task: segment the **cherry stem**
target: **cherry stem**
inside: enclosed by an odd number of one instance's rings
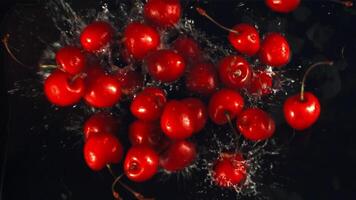
[[[229,32],[232,32],[236,34],[239,34],[239,32],[235,30],[228,28],[224,26],[218,22],[210,16],[209,16],[205,10],[199,7],[196,7],[197,12],[201,15],[205,17],[215,24],[216,25],[221,28]]]
[[[229,113],[227,112],[225,112],[225,115],[228,122],[229,126],[233,133],[234,134],[237,136],[237,140],[238,142],[240,138],[240,134],[238,134],[232,123],[232,120]],[[237,147],[239,146],[238,144]]]
[[[329,0],[329,1],[340,4],[348,8],[353,7],[353,1],[351,0],[344,1],[338,0]]]
[[[4,38],[2,38],[2,42],[7,52],[14,61],[21,65],[25,67],[29,67],[23,63],[16,58],[16,57],[11,50],[8,43],[9,43],[10,34],[6,33],[8,34],[5,34]]]
[[[308,68],[303,77],[301,85],[300,100],[303,101],[304,101],[305,85],[306,79],[311,70],[312,70],[317,67],[321,65],[326,65],[330,66],[333,65],[333,61],[323,61],[315,63]]]

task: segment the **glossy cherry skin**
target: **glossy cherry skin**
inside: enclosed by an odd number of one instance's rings
[[[252,71],[250,66],[248,62],[242,57],[238,56],[228,56],[224,58],[219,62],[219,76],[222,83],[226,86],[233,89],[240,89],[245,87],[248,85],[252,75]]]
[[[196,160],[197,155],[196,146],[194,143],[187,141],[183,140],[179,140],[172,143],[166,151],[161,155],[160,160],[160,166],[164,169],[171,172],[175,172],[180,171],[189,166]]]
[[[78,102],[83,97],[85,90],[85,83],[82,77],[78,77],[73,80],[73,76],[60,70],[56,70],[44,81],[44,92],[48,100],[53,104],[60,106],[68,106],[73,105]]]
[[[121,96],[121,86],[119,83],[113,76],[104,74],[105,75],[99,75],[95,77],[91,77],[89,76],[86,78],[91,79],[90,84],[89,84],[84,97],[85,101],[90,105],[94,107],[101,108],[105,108],[114,106],[120,100]]]
[[[239,33],[230,32],[228,37],[229,41],[235,49],[239,52],[248,56],[252,56],[256,54],[259,50],[260,46],[260,37],[258,32],[256,28],[250,24],[246,24],[242,23],[243,24],[238,24],[231,28]]]
[[[193,39],[189,37],[183,36],[178,38],[173,42],[172,48],[176,50],[180,55],[182,55],[186,62],[190,62],[194,63],[202,60],[203,59],[202,54],[202,52],[197,42]]]
[[[102,21],[96,21],[86,26],[82,32],[80,36],[80,40],[83,48],[88,51],[91,52],[95,52],[100,50],[106,46],[112,39],[114,32],[114,30],[110,24],[106,22]]]
[[[232,188],[237,185],[242,184],[246,179],[247,173],[246,164],[244,159],[242,155],[238,153],[223,153],[220,157],[215,164],[213,171],[213,179],[216,185],[220,187],[227,188]]]
[[[142,182],[148,180],[154,176],[157,172],[159,164],[159,157],[153,149],[147,146],[143,145],[138,145],[130,148],[126,155],[124,163],[124,172],[127,177],[132,181],[138,182]]]
[[[86,64],[86,60],[84,55],[79,48],[70,46],[66,46],[57,51],[56,56],[56,61],[61,70],[62,70],[70,74],[74,75],[78,74],[82,72]]]
[[[146,121],[152,121],[159,120],[163,111],[163,108],[166,102],[166,95],[165,91],[159,88],[155,87],[150,87],[146,88],[137,95],[133,100],[130,106],[131,113],[136,117],[139,119]]]
[[[129,54],[133,56],[136,59],[142,60],[149,52],[156,50],[160,43],[160,37],[158,33],[155,29],[150,26],[136,22],[135,22],[128,24],[124,32],[124,44]]]
[[[212,121],[217,124],[220,125],[226,124],[228,121],[226,114],[228,114],[232,121],[236,116],[240,114],[244,106],[244,100],[241,95],[237,92],[233,90],[224,88],[217,92],[213,94],[209,101],[208,110],[209,116]]]
[[[144,7],[144,16],[146,20],[152,23],[157,26],[162,27],[171,27],[175,25],[179,20],[181,15],[181,8],[180,1],[178,0],[148,0]]]
[[[259,53],[259,57],[262,63],[268,65],[275,67],[281,67],[289,63],[289,62],[291,58],[291,52],[290,47],[285,37],[278,33],[268,33],[270,34],[266,35],[261,45],[261,48]]]
[[[313,94],[309,92],[305,92],[304,94],[304,98],[303,102],[300,98],[300,94],[297,94],[292,96],[288,98],[287,99],[284,104],[284,115],[287,122],[291,127],[297,130],[303,130],[308,128],[314,124],[317,120],[319,118],[320,112],[320,104],[318,98]]]
[[[204,95],[206,96],[211,94],[216,91],[219,83],[218,82],[218,77],[217,72],[215,68],[212,64],[208,63],[200,63],[193,65],[189,70],[186,75],[185,84],[187,89],[191,92]]]
[[[144,145],[148,146],[152,148],[158,152],[162,150],[168,143],[167,139],[164,135],[160,127],[160,126],[159,122],[150,122],[139,120],[135,120],[137,121],[132,122],[129,127],[129,139],[130,141],[133,146],[138,145]]]
[[[208,117],[207,114],[207,110],[205,105],[200,99],[196,98],[186,98],[180,101],[187,106],[190,111],[194,121],[194,133],[200,132],[205,126]]]
[[[264,140],[269,138],[274,134],[275,130],[275,123],[271,116],[269,116],[269,114],[262,110],[258,108],[249,108],[245,110],[244,110],[239,116],[236,122],[236,126],[240,132],[245,138],[249,140],[254,141]]]
[[[92,136],[97,134],[104,133],[112,133],[114,134],[118,132],[119,128],[119,121],[113,116],[107,113],[103,112],[98,112],[100,113],[96,113],[93,115],[88,119],[86,121],[84,124],[83,133],[84,131],[84,136],[85,140],[86,140]]]
[[[272,10],[276,12],[284,13],[288,13],[295,10],[299,5],[300,4],[300,0],[265,0],[265,4]]]
[[[161,117],[161,128],[164,133],[171,139],[184,139],[188,138],[192,136],[197,127],[195,125],[196,117],[192,115],[190,109],[186,104],[181,101],[174,100],[170,100],[165,106]]]
[[[86,142],[84,148],[84,157],[87,164],[93,171],[98,171],[104,168],[108,164],[115,163],[119,163],[123,156],[123,148],[121,144],[117,138],[113,135],[111,133],[107,133],[103,132],[104,133],[92,135]]]
[[[185,60],[184,59],[181,55],[176,52],[172,50],[159,50],[152,53],[145,58],[145,62],[147,66],[148,71],[152,78],[158,81],[167,82],[172,82],[178,80],[183,74],[185,70],[186,66]]]
[[[121,86],[121,90],[124,95],[129,96],[134,95],[139,89],[143,87],[144,83],[144,78],[142,74],[138,72],[130,70],[126,72],[119,72],[115,74],[116,79],[117,79]]]
[[[267,95],[272,93],[273,81],[272,75],[265,71],[257,71],[253,73],[253,76],[249,87],[248,88],[249,93],[255,95],[262,96]]]

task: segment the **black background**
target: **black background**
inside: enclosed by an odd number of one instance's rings
[[[281,29],[286,31],[293,47],[293,61],[290,67],[299,64],[305,65],[322,58],[329,58],[336,62],[334,68],[315,70],[310,77],[309,89],[315,92],[320,98],[322,105],[322,113],[320,119],[312,128],[297,135],[286,151],[278,158],[279,166],[272,177],[265,177],[280,183],[280,187],[263,186],[261,195],[249,199],[261,198],[274,199],[356,199],[356,133],[355,129],[356,125],[356,64],[356,26],[355,7],[353,13],[337,4],[326,1],[305,1],[296,13],[288,15],[274,14],[267,10],[262,1],[250,1],[251,6],[261,12],[256,17],[260,23],[265,23],[262,27],[263,31],[274,30],[273,20],[279,16],[287,26]],[[107,172],[93,173],[86,167],[82,158],[81,143],[74,145],[81,137],[69,136],[63,128],[64,124],[68,124],[68,113],[73,112],[69,109],[54,110],[41,94],[32,99],[21,95],[27,92],[31,93],[32,88],[40,90],[41,84],[35,81],[28,84],[28,88],[9,96],[7,91],[13,89],[16,80],[36,79],[34,71],[20,66],[11,60],[2,47],[1,82],[2,89],[1,114],[4,118],[1,122],[1,163],[1,200],[32,199],[42,200],[57,199],[112,199],[110,191],[110,176]],[[49,18],[44,15],[40,18],[32,19],[33,13],[44,12],[41,6],[28,1],[17,1],[1,0],[0,7],[2,16],[1,25],[1,34],[12,32],[11,41],[17,44],[20,59],[31,66],[36,64],[38,57],[45,46],[36,39],[36,31],[31,32],[31,27],[24,26],[27,22],[24,18],[37,22],[39,30],[46,30],[45,39],[55,41],[57,36]],[[154,180],[147,184],[133,185],[138,190],[161,199],[225,199],[214,195],[196,195],[195,183],[201,179],[202,174],[198,174],[182,183],[173,178],[164,184]],[[237,22],[240,16],[234,9],[239,1],[201,2],[203,6],[219,20],[230,26]],[[225,32],[221,31],[189,10],[193,19],[198,20],[197,25],[217,37],[225,37]],[[292,132],[282,121],[277,128],[279,134]],[[50,120],[43,119],[44,113],[48,115]],[[344,56],[340,55],[344,47]],[[267,19],[258,19],[263,16]]]

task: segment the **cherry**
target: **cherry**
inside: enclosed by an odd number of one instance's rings
[[[95,21],[85,27],[80,36],[80,40],[82,45],[84,49],[90,52],[93,52],[98,51],[105,47],[111,40],[113,36],[114,32],[113,28],[112,27],[109,23],[102,21]]]
[[[159,158],[155,151],[151,148],[147,146],[143,145],[137,145],[139,146],[134,146],[130,148],[126,155],[124,163],[124,171],[127,177],[131,180],[137,182],[142,182],[147,180],[153,177],[156,173],[158,169],[159,162]]]
[[[221,82],[228,87],[234,89],[239,89],[243,88],[248,85],[252,75],[252,72],[249,63],[243,58],[239,56],[227,56],[222,59],[219,63],[219,74]]]
[[[245,160],[241,154],[239,153],[222,153],[221,155],[215,164],[213,171],[213,179],[216,184],[221,187],[226,188],[231,188],[239,184],[242,184],[245,179],[246,181],[247,172]]]
[[[130,70],[126,72],[122,72],[120,71],[115,74],[115,76],[119,82],[121,86],[121,90],[124,95],[130,96],[135,94],[139,89],[143,87],[144,83],[144,79],[143,75],[135,71]]]
[[[171,27],[175,25],[179,20],[181,15],[181,8],[180,1],[178,0],[148,0],[144,7],[144,13],[145,19],[160,27]]]
[[[179,79],[183,74],[185,70],[186,66],[186,64],[184,58],[179,54],[172,50],[158,50],[147,56],[145,60],[149,74],[153,77],[152,78],[158,81],[167,82],[171,82]]]
[[[233,90],[224,88],[217,92],[213,94],[211,98],[210,99],[208,107],[208,112],[210,117],[213,122],[219,125],[225,124],[230,120],[234,118],[239,114],[240,114],[244,106],[244,101],[240,94],[237,92]]]
[[[188,141],[183,140],[177,141],[176,141],[170,145],[166,152],[160,157],[160,164],[165,170],[173,172],[179,171],[191,165],[195,160],[197,156],[196,147],[197,146],[193,143]]]
[[[259,57],[262,63],[275,67],[281,67],[285,65],[290,61],[291,57],[291,51],[288,43],[284,36],[278,33],[270,33],[265,36],[265,37],[261,45],[260,54],[259,52]]]
[[[87,164],[93,171],[98,171],[104,168],[108,164],[114,163],[118,163],[122,159],[123,155],[123,148],[120,142],[115,136],[110,133],[104,132],[100,134],[93,134],[86,142],[84,148],[84,157]]]
[[[162,130],[161,132],[160,124],[156,122],[150,122],[139,120],[135,120],[137,121],[132,122],[129,127],[129,139],[130,141],[133,146],[138,145],[144,145],[148,146],[152,148],[158,152],[164,148],[167,143],[168,142],[164,136]]]
[[[309,67],[303,77],[300,94],[293,95],[286,100],[284,104],[284,115],[287,122],[291,127],[297,130],[303,130],[308,128],[316,122],[319,117],[320,113],[320,104],[318,99],[315,95],[310,92],[304,92],[304,89],[307,76],[311,70],[318,66],[323,65],[329,65],[327,66],[333,65],[333,62],[326,61],[324,62],[320,62],[316,63]]]
[[[172,48],[176,50],[179,54],[183,56],[186,62],[196,62],[202,60],[202,53],[200,48],[197,42],[193,39],[189,37],[185,36],[181,36],[175,40],[172,46]]]
[[[174,139],[185,139],[191,136],[198,127],[194,124],[197,120],[197,116],[193,116],[190,109],[187,105],[187,104],[181,101],[174,100],[170,100],[165,106],[161,117],[161,128],[162,130],[169,138]]]
[[[265,71],[255,71],[253,74],[251,82],[249,87],[248,88],[249,93],[260,96],[268,95],[268,94],[272,93],[273,80],[272,75]]]
[[[250,140],[253,141],[264,140],[271,137],[274,133],[275,129],[275,123],[273,119],[264,111],[258,108],[249,108],[245,110],[239,115],[239,116],[236,122],[236,126],[241,133],[245,138]]]
[[[79,48],[70,46],[68,46],[61,48],[56,54],[56,61],[62,70],[70,74],[74,75],[78,74],[82,72],[86,64],[85,56],[84,55]]]
[[[119,129],[119,123],[117,119],[111,115],[107,113],[103,112],[98,112],[100,113],[96,113],[89,118],[84,124],[84,129],[83,127],[84,132],[84,136],[85,140],[86,140],[93,135],[99,134],[104,132],[107,133],[116,133]]]
[[[147,121],[154,121],[159,119],[160,118],[163,111],[163,108],[166,102],[166,96],[165,91],[159,88],[155,87],[149,87],[147,88],[146,88],[137,95],[133,100],[130,106],[131,113],[136,117],[139,119]]]
[[[300,2],[300,0],[265,0],[265,4],[272,10],[276,12],[284,13],[288,13],[293,11],[299,6]]]
[[[206,107],[202,101],[200,99],[196,98],[187,98],[180,101],[187,106],[190,111],[194,121],[194,133],[200,132],[205,126],[207,119],[207,112]]]
[[[44,92],[48,100],[52,103],[58,106],[69,106],[74,104],[80,101],[80,100],[84,94],[85,90],[85,85],[84,81],[82,77],[74,77],[69,74],[64,72],[60,70],[56,70],[44,81]]]
[[[90,105],[94,107],[101,108],[105,108],[114,106],[120,99],[121,97],[121,86],[119,83],[113,76],[105,74],[101,75],[100,76],[100,72],[95,72],[99,74],[95,74],[93,78],[88,75],[88,77],[90,84],[89,84],[84,97],[85,101]]]
[[[256,28],[253,26],[249,24],[241,23],[243,24],[238,24],[231,28],[237,32],[230,32],[228,37],[229,41],[235,49],[239,52],[247,55],[248,56],[252,56],[256,54],[259,50],[260,46],[260,39],[259,34]]]
[[[186,76],[185,84],[187,89],[192,92],[204,95],[209,95],[216,91],[218,86],[218,80],[217,73],[213,65],[209,63],[199,63],[194,65],[193,65],[187,73]]]
[[[128,24],[124,32],[124,44],[129,54],[133,56],[136,59],[142,60],[148,53],[154,50],[156,50],[160,43],[160,37],[158,33],[155,29],[150,26],[136,22],[135,22]]]

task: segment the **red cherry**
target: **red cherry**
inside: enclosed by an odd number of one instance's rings
[[[136,22],[134,22],[129,24],[126,28],[124,32],[124,44],[128,52],[136,59],[142,59],[150,52],[157,49],[157,48],[160,43],[160,37],[157,31],[153,28],[147,25]]]
[[[301,94],[297,94],[290,97],[285,101],[284,106],[284,115],[287,122],[290,126],[297,130],[303,130],[308,128],[314,124],[317,120],[319,118],[320,112],[320,104],[318,99],[316,96],[309,92],[305,92],[304,95],[304,100],[301,100],[300,95]]]
[[[56,61],[62,70],[70,74],[75,75],[81,73],[84,68],[86,64],[85,56],[83,54],[79,48],[68,46],[61,48],[56,54]]]
[[[265,0],[265,4],[272,10],[276,12],[284,13],[288,13],[295,10],[299,5],[300,4],[300,0]]]
[[[228,87],[234,89],[240,89],[246,87],[249,82],[251,78],[252,74],[250,66],[248,62],[243,58],[239,56],[228,56],[224,58],[219,62],[219,74],[221,82]]]
[[[119,128],[119,124],[118,120],[108,113],[100,112],[101,113],[96,113],[93,115],[85,122],[83,130],[84,130],[84,136],[85,140],[86,140],[93,135],[95,135],[99,133],[115,133],[117,132]]]
[[[94,107],[101,108],[111,107],[115,105],[120,100],[121,96],[121,87],[119,83],[113,76],[104,74],[105,75],[100,75],[96,76],[97,74],[93,77],[88,76],[87,78],[90,79],[88,87],[84,97],[85,101],[90,105]]]
[[[181,55],[182,55],[186,62],[196,62],[202,60],[202,53],[200,48],[198,44],[194,39],[184,36],[182,36],[175,40],[172,47],[174,49]]]
[[[199,99],[195,98],[187,98],[180,101],[187,106],[190,111],[194,121],[194,133],[200,132],[205,126],[207,119],[207,112],[206,107],[203,102]]]
[[[71,75],[60,70],[56,70],[44,81],[44,92],[48,100],[52,103],[58,106],[69,106],[74,104],[80,101],[80,100],[84,94],[85,90],[85,84],[83,78],[78,77],[73,80],[73,78]]]
[[[251,56],[255,55],[259,50],[260,46],[260,39],[259,34],[257,30],[254,26],[247,24],[238,24],[231,28],[237,32],[232,32],[230,31],[228,38],[233,47],[239,52],[246,55]]]
[[[111,134],[106,132],[99,134],[95,134],[90,137],[85,144],[84,149],[84,157],[87,164],[93,171],[98,171],[104,168],[108,164],[114,163],[118,163],[122,159],[123,155],[123,148],[121,144],[117,138]]]
[[[160,157],[160,164],[165,170],[173,172],[179,171],[191,165],[195,160],[197,156],[196,147],[197,146],[193,143],[188,141],[180,140],[182,141],[177,141],[171,144],[167,151]]]
[[[135,97],[132,102],[130,106],[131,113],[136,117],[139,119],[147,121],[153,121],[158,120],[161,116],[163,109],[164,106],[166,102],[166,96],[165,91],[161,89],[156,87],[149,87],[147,88],[146,88]]]
[[[165,141],[165,138],[162,131],[161,132],[160,124],[155,122],[153,123],[140,120],[135,120],[137,121],[132,122],[129,127],[129,139],[131,143],[133,146],[138,145],[144,145],[148,146],[152,148],[158,152],[158,151],[162,150],[162,147],[164,147],[168,141]]]
[[[272,75],[265,71],[257,71],[253,73],[253,76],[250,85],[248,89],[249,93],[254,94],[260,96],[267,95],[271,93],[272,93],[272,88],[273,82]]]
[[[137,145],[139,146],[134,146],[130,148],[126,155],[126,157],[124,163],[124,171],[126,176],[131,180],[137,182],[142,182],[147,180],[151,178],[156,174],[158,167],[159,162],[159,158],[158,156],[152,148],[142,145]]]
[[[237,92],[233,90],[229,89],[221,89],[221,90],[213,94],[209,101],[208,110],[209,115],[212,121],[217,124],[220,125],[224,124],[228,122],[227,116],[228,114],[230,119],[236,118],[235,117],[239,114],[240,114],[244,106],[244,101],[240,94]]]
[[[247,172],[246,165],[245,161],[246,162],[241,154],[237,153],[223,153],[219,159],[218,160],[214,167],[213,179],[216,184],[221,187],[227,188],[231,188],[239,184],[242,184],[245,179],[246,181]]]
[[[208,63],[199,63],[192,66],[186,75],[186,81],[185,79],[186,88],[190,91],[194,93],[196,93],[204,95],[209,95],[216,91],[218,86],[218,79],[216,70],[212,64]]]
[[[275,130],[275,123],[273,119],[264,111],[260,109],[256,108],[249,108],[245,110],[239,115],[239,116],[236,122],[236,126],[241,133],[245,138],[250,140],[253,141],[264,140],[271,137],[274,134]]]
[[[185,139],[191,136],[192,136],[193,132],[198,128],[195,125],[196,116],[193,116],[190,109],[186,104],[181,101],[174,100],[170,100],[165,106],[161,117],[161,128],[162,130],[169,138],[174,139]]]
[[[158,50],[147,56],[145,60],[149,74],[153,77],[153,79],[164,82],[171,82],[177,80],[182,76],[184,72],[186,67],[186,63],[181,55],[172,50]]]
[[[180,1],[178,0],[148,0],[144,7],[144,13],[145,19],[160,27],[171,27],[175,25],[179,20],[181,15],[181,8]]]
[[[290,61],[291,57],[291,51],[288,43],[284,36],[278,33],[269,33],[264,39],[261,45],[259,56],[262,63],[275,67],[281,67],[285,65]]]
[[[124,72],[119,72],[115,74],[115,76],[119,82],[121,86],[121,90],[124,95],[130,96],[136,93],[139,89],[143,87],[144,83],[143,84],[144,79],[142,74],[138,73],[139,72],[128,70],[130,71]]]
[[[81,43],[84,49],[90,52],[93,52],[98,51],[105,47],[110,41],[113,37],[114,31],[112,27],[109,23],[102,21],[96,21],[86,26],[82,32],[80,38]]]

